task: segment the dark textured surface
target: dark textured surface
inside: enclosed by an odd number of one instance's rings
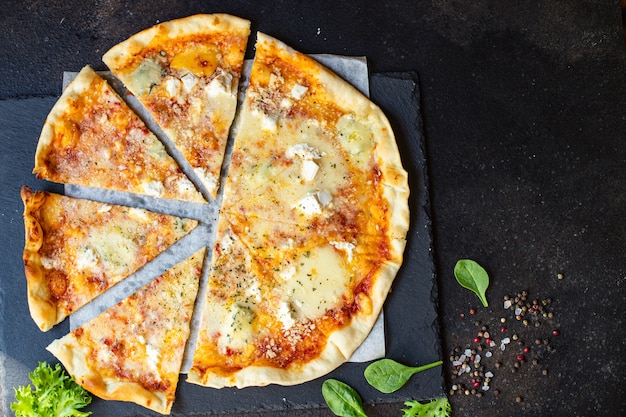
[[[198,12],[226,11],[253,20],[253,28],[279,38],[306,53],[329,53],[367,56],[372,72],[413,71],[419,74],[430,183],[436,263],[439,275],[444,357],[451,349],[473,345],[477,319],[499,332],[500,317],[508,316],[508,334],[516,331],[527,346],[536,337],[548,337],[555,351],[541,354],[539,367],[528,363],[512,374],[514,358],[503,357],[503,367],[495,371],[491,387],[501,389],[498,397],[491,390],[482,397],[456,395],[450,397],[455,416],[616,416],[625,414],[626,348],[623,334],[626,267],[625,209],[626,183],[626,63],[619,6],[617,1],[573,0],[538,2],[505,0],[465,2],[446,0],[381,2],[291,1],[241,2],[128,2],[104,0],[88,4],[74,0],[62,2],[27,1],[2,7],[0,27],[0,99],[60,94],[60,73],[78,69],[87,63],[101,69],[100,56],[112,45],[153,23]],[[528,290],[531,297],[552,297],[555,317],[538,328],[523,326],[502,309],[502,296]],[[451,272],[457,259],[468,257],[478,260],[491,273],[490,308],[480,308],[477,298],[457,285]],[[367,406],[370,415],[400,415],[401,404]],[[321,409],[267,414],[329,416],[331,412]],[[20,224],[8,224],[4,210],[0,219],[10,232],[22,230]],[[450,362],[445,357],[448,388],[454,383]],[[560,336],[551,336],[552,327],[559,327]],[[505,353],[514,356],[520,344]],[[549,369],[548,376],[541,375],[540,368]]]

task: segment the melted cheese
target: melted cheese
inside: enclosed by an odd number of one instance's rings
[[[348,288],[351,275],[340,256],[329,246],[321,246],[303,255],[295,262],[296,268],[295,273],[282,283],[283,302],[291,303],[301,318],[313,320],[325,314],[327,310],[335,307],[341,302],[341,298]]]

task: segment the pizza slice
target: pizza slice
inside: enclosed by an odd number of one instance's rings
[[[24,206],[25,242],[23,257],[27,282],[28,302],[31,316],[41,330],[46,331],[98,295],[136,271],[198,225],[196,220],[187,219],[140,209],[73,198],[53,193],[39,191],[33,192],[29,187],[22,187],[21,194]]]
[[[199,335],[189,376],[190,382],[213,387],[263,385],[274,383],[285,385],[299,384],[326,374],[347,360],[367,336],[374,325],[399,266],[397,259],[402,257],[403,241],[395,242],[394,248],[388,248],[368,235],[355,235],[349,243],[337,234],[328,235],[290,223],[273,222],[225,213],[220,218],[209,271],[208,288],[203,304]]]
[[[65,336],[52,342],[47,349],[59,359],[76,382],[92,393],[104,399],[134,402],[145,407],[163,414],[169,414],[173,404],[184,352],[190,330],[190,323],[202,268],[205,249],[201,249],[119,303]]]
[[[103,57],[104,62],[148,110],[190,164],[209,193],[215,197],[218,188],[221,168],[230,127],[236,112],[238,86],[249,32],[250,21],[224,14],[197,15],[161,23],[136,34],[110,49]]]
[[[352,230],[356,233],[387,234],[403,239],[408,228],[408,194],[407,173],[403,168],[391,126],[381,110],[352,86],[311,58],[260,32],[244,102],[241,109],[228,178],[225,186],[223,211],[318,228],[323,227]]]

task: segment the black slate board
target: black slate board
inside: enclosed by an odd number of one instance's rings
[[[420,97],[416,74],[408,73],[372,74],[370,85],[371,98],[387,113],[394,130],[404,165],[409,173],[411,221],[404,261],[385,306],[385,321],[388,357],[409,365],[419,365],[442,359],[437,312],[437,290],[433,260],[427,168],[424,149],[424,140],[420,110]],[[44,348],[53,340],[69,332],[67,321],[45,333],[40,332],[29,317],[21,254],[23,247],[22,204],[19,195],[21,185],[29,185],[34,188],[61,192],[59,185],[36,180],[31,173],[35,148],[41,127],[56,97],[0,101],[0,141],[4,150],[0,155],[0,177],[3,181],[0,191],[0,232],[4,242],[4,255],[0,259],[0,385],[5,416],[9,414],[9,406],[13,399],[13,387],[29,383],[28,374],[40,361],[57,362]],[[440,367],[415,375],[405,387],[392,394],[382,394],[368,385],[363,377],[363,371],[367,364],[347,363],[325,377],[293,387],[272,386],[217,390],[200,387],[180,381],[172,416],[185,416],[194,414],[293,409],[324,406],[321,390],[322,381],[330,376],[353,385],[367,403],[384,403],[414,399],[423,400],[444,396],[443,374]],[[89,409],[96,415],[135,416],[159,415],[133,404],[95,399]]]

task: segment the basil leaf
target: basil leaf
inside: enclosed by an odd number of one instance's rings
[[[433,362],[422,366],[414,367],[403,365],[391,359],[381,359],[369,365],[364,371],[364,375],[369,384],[383,393],[390,393],[399,389],[404,386],[411,376],[419,372],[441,365],[442,361]]]
[[[468,259],[462,259],[457,262],[454,268],[454,274],[459,284],[463,287],[472,291],[478,296],[484,307],[488,307],[488,304],[485,293],[489,285],[489,277],[485,269],[476,262]]]
[[[367,417],[363,408],[362,400],[359,394],[350,386],[340,381],[333,379],[326,379],[322,386],[322,394],[329,408],[335,415],[343,417]]]

